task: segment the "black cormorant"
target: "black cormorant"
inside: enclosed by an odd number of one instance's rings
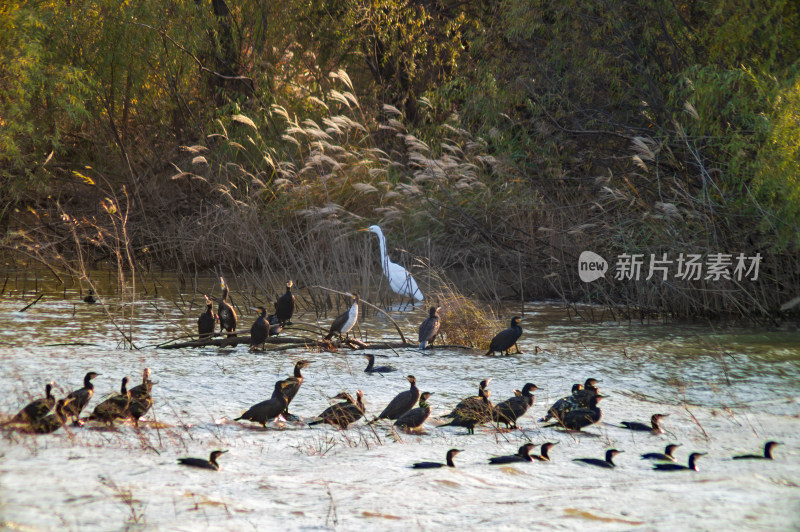
[[[530,455],[534,460],[541,461],[550,461],[549,450],[554,446],[558,444],[558,442],[547,442],[541,445],[540,455]]]
[[[269,336],[277,336],[283,331],[284,325],[282,322],[280,322],[275,314],[267,316],[267,321],[270,326],[270,332]]]
[[[492,421],[493,411],[493,406],[490,397],[491,393],[489,389],[478,390],[481,395],[478,401],[470,401],[462,408],[456,407],[452,413],[452,420],[448,423],[440,425],[438,427],[452,426],[463,427],[467,428],[468,434],[474,434],[474,426]]]
[[[516,423],[517,419],[523,416],[533,404],[534,398],[531,392],[537,390],[537,386],[532,383],[526,383],[522,390],[521,395],[512,397],[496,405],[493,411],[493,421],[497,423],[503,422],[507,428],[511,427],[516,428]]]
[[[283,388],[283,394],[286,398],[286,407],[283,412],[284,417],[288,418],[290,417],[294,417],[288,410],[289,405],[297,394],[304,380],[301,370],[311,364],[311,361],[307,360],[298,360],[294,366],[293,377],[285,388]]]
[[[74,399],[68,397],[63,399],[58,400],[55,405],[54,412],[39,419],[30,422],[18,429],[22,432],[40,434],[46,434],[54,432],[63,426],[71,415],[65,411],[65,407]]]
[[[94,296],[94,292],[92,288],[88,290],[88,295],[84,297],[83,301],[89,304],[93,304],[97,302],[97,300]]]
[[[573,407],[586,408],[590,408],[590,403],[593,397],[595,397],[599,392],[597,385],[600,381],[594,378],[588,378],[584,383],[583,388],[572,395],[570,399],[574,402]]]
[[[52,409],[56,402],[55,397],[52,396],[52,390],[54,382],[46,383],[45,392],[45,397],[37,399],[31,402],[22,409],[14,416],[10,419],[9,423],[27,423],[36,421],[46,416]]]
[[[702,456],[706,455],[708,453],[692,453],[689,457],[688,462],[688,466],[684,466],[679,464],[668,463],[664,464],[653,464],[653,470],[668,471],[691,470],[698,471],[696,460]]]
[[[518,448],[517,454],[493,457],[489,459],[489,464],[501,464],[523,462],[532,462],[533,460],[529,453],[534,449],[535,445],[531,443],[527,443]]]
[[[375,354],[366,354],[364,355],[368,360],[368,364],[364,371],[366,373],[385,373],[397,371],[395,367],[389,366],[380,366],[376,367],[374,366],[375,360]]]
[[[589,408],[575,408],[565,413],[563,417],[557,418],[560,424],[564,427],[571,430],[580,430],[585,427],[596,423],[600,421],[602,417],[602,411],[597,405],[604,396],[597,394],[589,402]]]
[[[463,451],[458,449],[451,449],[447,451],[445,464],[437,462],[418,462],[413,464],[411,468],[418,469],[429,469],[447,467],[456,467],[453,460],[454,456]]]
[[[384,419],[395,420],[413,408],[420,396],[420,392],[416,385],[416,378],[412,375],[408,375],[407,379],[410,384],[410,389],[397,394],[379,415],[369,423],[373,423],[379,419]]]
[[[672,453],[681,445],[679,444],[668,444],[665,448],[664,453],[646,453],[641,455],[641,459],[650,460],[654,460],[671,461],[675,463],[676,459]]]
[[[213,311],[213,303],[205,293],[204,295],[206,302],[206,311],[199,316],[197,324],[198,324],[198,334],[200,338],[204,338],[212,336],[214,333],[216,321],[216,316]]]
[[[358,317],[358,305],[360,301],[360,296],[356,294],[353,302],[348,310],[338,316],[331,325],[329,332],[325,337],[325,340],[329,340],[335,335],[345,335],[353,328],[357,321]]]
[[[250,332],[250,350],[256,350],[258,346],[264,344],[267,339],[270,335],[270,326],[266,318],[267,312],[266,307],[255,307],[259,311],[259,315],[251,327]]]
[[[262,424],[265,428],[267,423],[282,414],[288,405],[284,391],[289,386],[295,382],[294,377],[289,379],[278,381],[275,384],[273,393],[270,399],[261,402],[251,407],[239,417],[234,419],[234,421],[245,420],[256,422]]]
[[[492,339],[488,350],[484,355],[489,355],[495,352],[505,353],[507,356],[511,348],[516,347],[517,354],[521,353],[517,345],[518,339],[522,336],[521,317],[512,317],[510,328],[504,330],[499,333]]]
[[[120,393],[109,398],[97,405],[88,419],[100,421],[113,425],[114,420],[119,419],[125,419],[128,415],[128,410],[131,399],[131,394],[127,389],[128,377],[123,377],[121,386]]]
[[[419,343],[419,349],[426,349],[429,343],[432,345],[440,329],[440,320],[438,313],[441,307],[431,307],[429,311],[429,317],[423,321],[419,328],[419,333],[418,337]]]
[[[767,459],[772,460],[773,456],[772,452],[775,446],[780,445],[780,442],[768,441],[764,447],[764,451],[762,455],[756,455],[752,454],[740,455],[734,456],[733,459]]]
[[[664,432],[663,428],[659,425],[659,421],[663,418],[668,416],[670,414],[653,414],[651,417],[651,424],[649,425],[640,422],[622,421],[621,424],[625,429],[645,432],[650,432],[654,434],[663,434]]]
[[[581,458],[573,459],[573,461],[582,462],[591,465],[607,468],[614,468],[615,466],[613,458],[624,451],[614,449],[610,449],[606,451],[604,460],[599,459],[595,458]]]
[[[485,400],[488,386],[492,380],[491,376],[479,382],[479,388],[477,396],[472,396],[462,399],[452,411],[441,417],[448,418],[454,418],[458,413],[460,411],[464,409],[477,407],[481,409],[485,408]]]
[[[226,450],[216,450],[211,452],[208,460],[199,458],[178,458],[178,463],[182,465],[219,471],[220,467],[217,461],[217,458],[224,453],[229,452]]]
[[[401,416],[395,421],[394,426],[407,431],[412,431],[418,429],[427,420],[430,415],[431,409],[427,401],[428,399],[433,393],[429,392],[425,392],[420,395],[419,402],[419,406],[410,410]]]
[[[68,416],[73,418],[76,424],[81,424],[78,418],[82,410],[89,402],[94,392],[94,386],[90,380],[100,375],[94,372],[88,372],[84,378],[84,387],[74,391],[66,397],[72,400],[64,406],[64,411]]]
[[[566,396],[559,399],[549,408],[545,416],[537,420],[540,422],[546,422],[554,417],[561,418],[571,409],[577,405],[576,401],[574,398],[577,392],[583,390],[583,385],[575,383],[572,387],[570,396]]]
[[[150,368],[144,368],[143,375],[142,384],[136,386],[130,390],[131,400],[128,409],[128,413],[134,421],[136,427],[138,428],[139,419],[147,413],[152,407],[154,402],[151,394],[153,383],[150,379],[151,372]]]
[[[229,290],[224,278],[220,277],[220,281],[222,289],[222,296],[218,305],[218,314],[220,326],[220,334],[224,330],[230,333],[236,332],[237,318],[236,313],[232,305],[228,301]]]
[[[285,293],[278,299],[275,305],[275,315],[279,323],[284,326],[287,325],[291,325],[290,321],[294,313],[296,301],[294,296],[292,293],[293,281],[289,280],[286,285],[287,289]]]
[[[354,402],[353,397],[343,391],[332,399],[343,399],[344,401],[333,405],[329,407],[320,414],[317,419],[308,423],[310,426],[325,423],[336,426],[343,430],[345,429],[352,423],[363,417],[365,410],[363,399],[363,392],[357,389],[357,398]]]

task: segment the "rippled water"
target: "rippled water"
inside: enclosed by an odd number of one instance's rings
[[[163,350],[150,347],[195,329],[201,296],[142,297],[136,302],[136,319],[120,323],[131,327],[138,350],[123,350],[119,334],[98,305],[84,305],[75,292],[47,296],[24,313],[16,312],[35,297],[6,291],[0,306],[6,325],[0,332],[0,414],[12,415],[53,378],[61,394],[80,387],[85,371],[101,372],[89,410],[118,387],[123,375],[138,381],[143,367],[153,368],[155,406],[139,433],[130,425],[111,430],[100,427],[68,428],[51,435],[31,436],[5,432],[0,443],[0,524],[36,530],[77,529],[263,530],[271,528],[306,529],[521,529],[677,530],[721,528],[775,530],[800,529],[800,383],[800,332],[686,325],[587,323],[565,318],[555,304],[531,304],[524,309],[522,355],[488,358],[465,350],[437,350],[425,355],[413,349],[377,352],[379,364],[393,364],[400,371],[386,375],[364,375],[365,358],[353,352],[318,353],[299,348],[278,353],[250,354],[246,347]],[[414,373],[422,390],[436,392],[431,399],[434,413],[421,435],[396,434],[387,426],[365,427],[362,421],[347,431],[294,424],[273,424],[267,429],[231,421],[246,408],[270,395],[275,381],[290,375],[296,359],[313,360],[291,411],[303,417],[313,417],[329,405],[327,398],[341,391],[364,390],[369,418],[377,414],[395,394],[409,387],[403,376]],[[494,401],[505,399],[526,382],[537,383],[536,402],[518,431],[500,432],[488,426],[467,437],[463,428],[437,428],[436,416],[447,412],[463,397],[475,394],[478,381],[491,376]],[[602,380],[604,422],[577,436],[541,426],[536,419],[574,383],[591,376]],[[692,450],[710,453],[699,461],[701,472],[656,473],[638,454],[661,450],[669,442],[683,443],[676,454],[683,464]],[[526,440],[558,442],[550,462],[490,467],[487,457],[513,453]],[[653,436],[619,429],[619,420],[646,420],[655,412],[671,414],[664,423],[669,435]],[[177,456],[203,456],[218,448],[230,450],[220,460],[223,470],[218,473],[177,466]],[[449,447],[461,448],[456,469],[415,471],[407,466],[419,460],[442,460]],[[781,441],[773,462],[732,462],[733,453],[758,452],[768,439]],[[599,457],[611,446],[623,450],[613,471],[573,463],[575,457]],[[360,326],[367,338],[395,338],[385,321],[371,314]],[[410,338],[426,314],[419,308],[393,314]],[[295,323],[315,321],[313,313],[296,316]],[[255,317],[250,311],[240,320],[246,330]],[[191,299],[196,307],[184,315]]]

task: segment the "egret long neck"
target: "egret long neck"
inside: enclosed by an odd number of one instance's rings
[[[376,233],[379,239],[379,243],[381,259],[381,265],[385,275],[388,275],[388,268],[389,258],[386,249],[386,241],[384,235],[381,233]]]

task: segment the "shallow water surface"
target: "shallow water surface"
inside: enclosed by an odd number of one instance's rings
[[[435,349],[424,354],[415,349],[377,350],[378,364],[393,364],[399,371],[385,375],[364,375],[365,358],[356,352],[318,353],[300,347],[281,352],[249,353],[246,347],[166,350],[150,347],[195,330],[201,295],[138,298],[133,319],[117,322],[132,333],[139,350],[124,350],[120,335],[99,306],[82,304],[76,292],[46,297],[25,312],[17,312],[34,298],[7,291],[0,305],[6,326],[0,332],[0,414],[12,415],[53,379],[59,396],[80,387],[84,372],[97,370],[96,393],[87,412],[116,389],[126,374],[137,384],[144,366],[153,368],[155,406],[138,432],[132,425],[68,427],[52,435],[30,436],[5,431],[0,442],[0,524],[32,530],[115,530],[127,527],[146,530],[343,529],[492,529],[707,530],[720,528],[774,530],[800,529],[800,383],[800,333],[729,327],[648,324],[588,323],[566,319],[556,305],[543,303],[525,306],[520,356],[484,357],[476,351]],[[329,406],[328,398],[343,390],[364,390],[369,419],[379,413],[394,395],[408,387],[405,375],[414,374],[422,391],[432,391],[433,414],[419,435],[396,434],[388,424],[356,424],[346,431],[297,423],[273,423],[267,428],[231,421],[251,405],[270,396],[274,382],[291,374],[295,360],[312,360],[291,411],[307,419]],[[461,398],[475,394],[479,380],[492,376],[492,400],[500,402],[528,382],[537,383],[536,402],[517,430],[506,432],[487,425],[468,437],[462,428],[436,427]],[[576,436],[537,423],[551,403],[588,377],[601,379],[603,422]],[[676,453],[682,464],[693,450],[710,453],[699,461],[700,472],[657,473],[638,455],[661,450],[669,441],[683,444]],[[488,457],[512,453],[525,441],[556,443],[549,462],[490,467]],[[217,448],[226,449],[220,473],[177,466],[176,457],[203,456]],[[655,412],[670,414],[663,423],[669,434],[657,436],[620,429],[620,420],[646,421]],[[387,320],[370,313],[359,329],[368,339],[397,339]],[[443,461],[447,448],[462,448],[454,469],[418,471],[408,468],[414,461]],[[624,450],[611,471],[572,462],[576,457],[600,457],[610,447]],[[775,461],[732,461],[732,454],[758,452],[769,439],[780,441]],[[392,311],[408,338],[414,338],[426,311]],[[245,308],[239,329],[248,330],[255,313]],[[315,314],[297,314],[294,323],[316,323]],[[327,327],[335,312],[318,323]],[[508,317],[521,311],[509,307]]]

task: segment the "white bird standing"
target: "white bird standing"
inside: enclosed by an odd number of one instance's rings
[[[386,249],[386,240],[380,227],[376,225],[373,225],[368,228],[359,231],[369,231],[375,233],[379,239],[380,252],[382,269],[389,282],[392,291],[401,296],[413,297],[417,301],[423,301],[423,295],[419,289],[416,282],[413,277],[405,268],[400,265],[390,261]]]

